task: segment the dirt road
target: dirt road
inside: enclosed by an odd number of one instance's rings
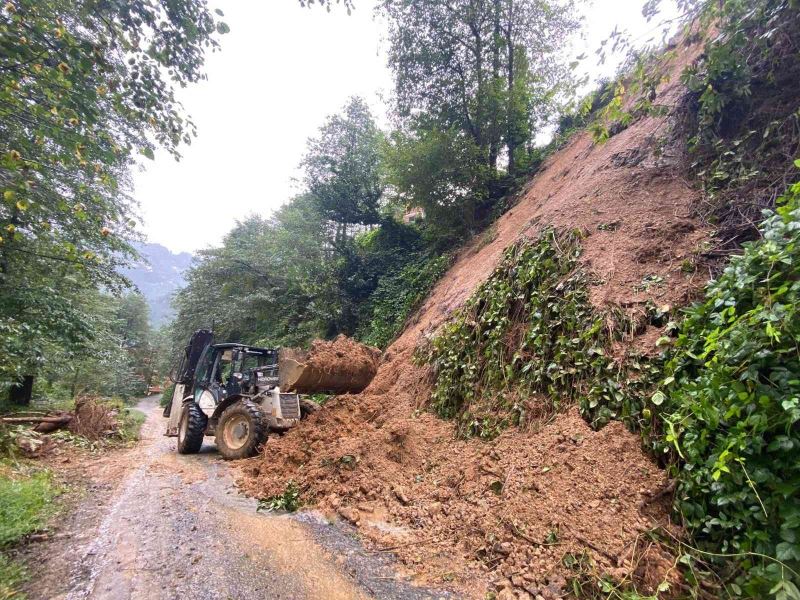
[[[173,439],[163,437],[164,422],[155,399],[145,399],[137,407],[148,415],[138,446],[127,451],[97,458],[97,462],[86,468],[88,491],[46,541],[38,545],[30,559],[34,576],[27,590],[31,598],[90,599],[205,599],[324,598],[328,599],[395,598],[406,600],[448,596],[413,587],[395,573],[388,557],[365,551],[342,524],[332,524],[310,513],[294,516],[257,513],[257,501],[240,496],[234,486],[230,464],[221,460],[210,440],[197,456],[178,456]]]

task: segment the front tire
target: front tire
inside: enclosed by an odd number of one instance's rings
[[[194,454],[198,452],[202,446],[208,419],[197,404],[192,401],[184,405],[178,429],[178,442],[177,446],[179,454]]]
[[[224,410],[216,430],[216,444],[223,457],[228,460],[235,460],[255,456],[267,438],[268,432],[268,426],[264,419],[261,409],[254,403],[248,400],[239,400]]]

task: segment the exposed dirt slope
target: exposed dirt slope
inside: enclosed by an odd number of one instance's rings
[[[254,496],[280,495],[288,479],[297,482],[308,499],[358,524],[366,536],[397,553],[424,581],[449,582],[469,595],[483,597],[488,586],[505,598],[562,597],[570,572],[562,560],[565,554],[589,552],[600,574],[636,578],[643,592],[662,581],[670,565],[643,542],[642,532],[669,519],[667,507],[654,500],[666,484],[665,475],[641,452],[638,438],[616,423],[594,433],[573,410],[556,416],[537,431],[508,431],[492,442],[454,440],[453,425],[421,411],[429,396],[424,369],[412,365],[411,357],[422,336],[431,335],[493,271],[504,249],[524,235],[533,236],[545,225],[582,229],[585,235],[583,261],[596,277],[590,298],[599,307],[615,305],[634,311],[649,299],[660,306],[685,304],[707,278],[703,273],[685,272],[709,235],[690,215],[699,195],[681,178],[667,142],[668,119],[649,117],[638,121],[599,147],[582,133],[548,161],[523,194],[517,205],[498,220],[493,238],[485,235],[462,253],[398,340],[387,350],[375,379],[363,394],[336,398],[299,428],[267,443],[264,456],[245,463],[242,484]],[[671,78],[659,92],[658,103],[675,106],[683,91],[676,74],[698,51],[696,47],[682,48]],[[657,336],[649,331],[631,342],[647,352]]]

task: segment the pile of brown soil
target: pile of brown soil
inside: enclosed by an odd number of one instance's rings
[[[376,375],[380,361],[381,353],[378,349],[361,344],[342,334],[332,341],[315,340],[308,351],[297,349],[282,349],[280,359],[281,390],[305,393],[328,392],[341,393],[357,393],[363,391]]]
[[[535,430],[509,430],[492,442],[455,439],[453,425],[423,411],[429,397],[426,368],[413,365],[412,354],[422,339],[433,334],[492,272],[504,250],[522,236],[534,236],[546,225],[581,229],[585,235],[582,260],[594,277],[590,299],[599,308],[620,307],[635,314],[650,301],[658,306],[686,304],[706,281],[698,259],[711,233],[694,219],[693,206],[701,197],[681,178],[679,156],[666,141],[670,117],[645,117],[599,146],[585,133],[576,135],[564,149],[552,156],[524,192],[517,205],[498,220],[492,242],[478,241],[464,251],[433,291],[402,335],[387,350],[374,381],[361,395],[337,397],[296,429],[265,444],[264,456],[243,463],[241,485],[251,495],[266,497],[282,493],[290,479],[300,486],[305,499],[356,524],[380,550],[393,551],[423,582],[449,585],[481,599],[490,588],[502,598],[562,597],[568,593],[567,581],[585,560],[564,560],[587,552],[597,575],[634,579],[645,593],[672,574],[669,563],[641,536],[648,528],[669,524],[668,498],[664,499],[665,474],[641,451],[639,438],[616,423],[594,433],[573,409],[555,416]],[[677,75],[700,50],[698,45],[682,48],[668,82],[662,84],[656,103],[675,107],[684,92]],[[645,352],[652,349],[658,332],[644,329],[624,344]]]

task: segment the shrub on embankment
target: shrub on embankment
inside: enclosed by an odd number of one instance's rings
[[[679,457],[674,469],[678,482],[674,505],[703,551],[727,554],[741,571],[732,578],[731,590],[757,598],[773,594],[791,599],[800,596],[790,580],[800,584],[800,448],[800,206],[800,184],[794,184],[760,227],[761,239],[746,245],[742,255],[732,258],[724,273],[708,286],[704,301],[688,310],[666,370],[665,388],[654,396],[664,424],[665,436],[662,443],[672,447]]]

